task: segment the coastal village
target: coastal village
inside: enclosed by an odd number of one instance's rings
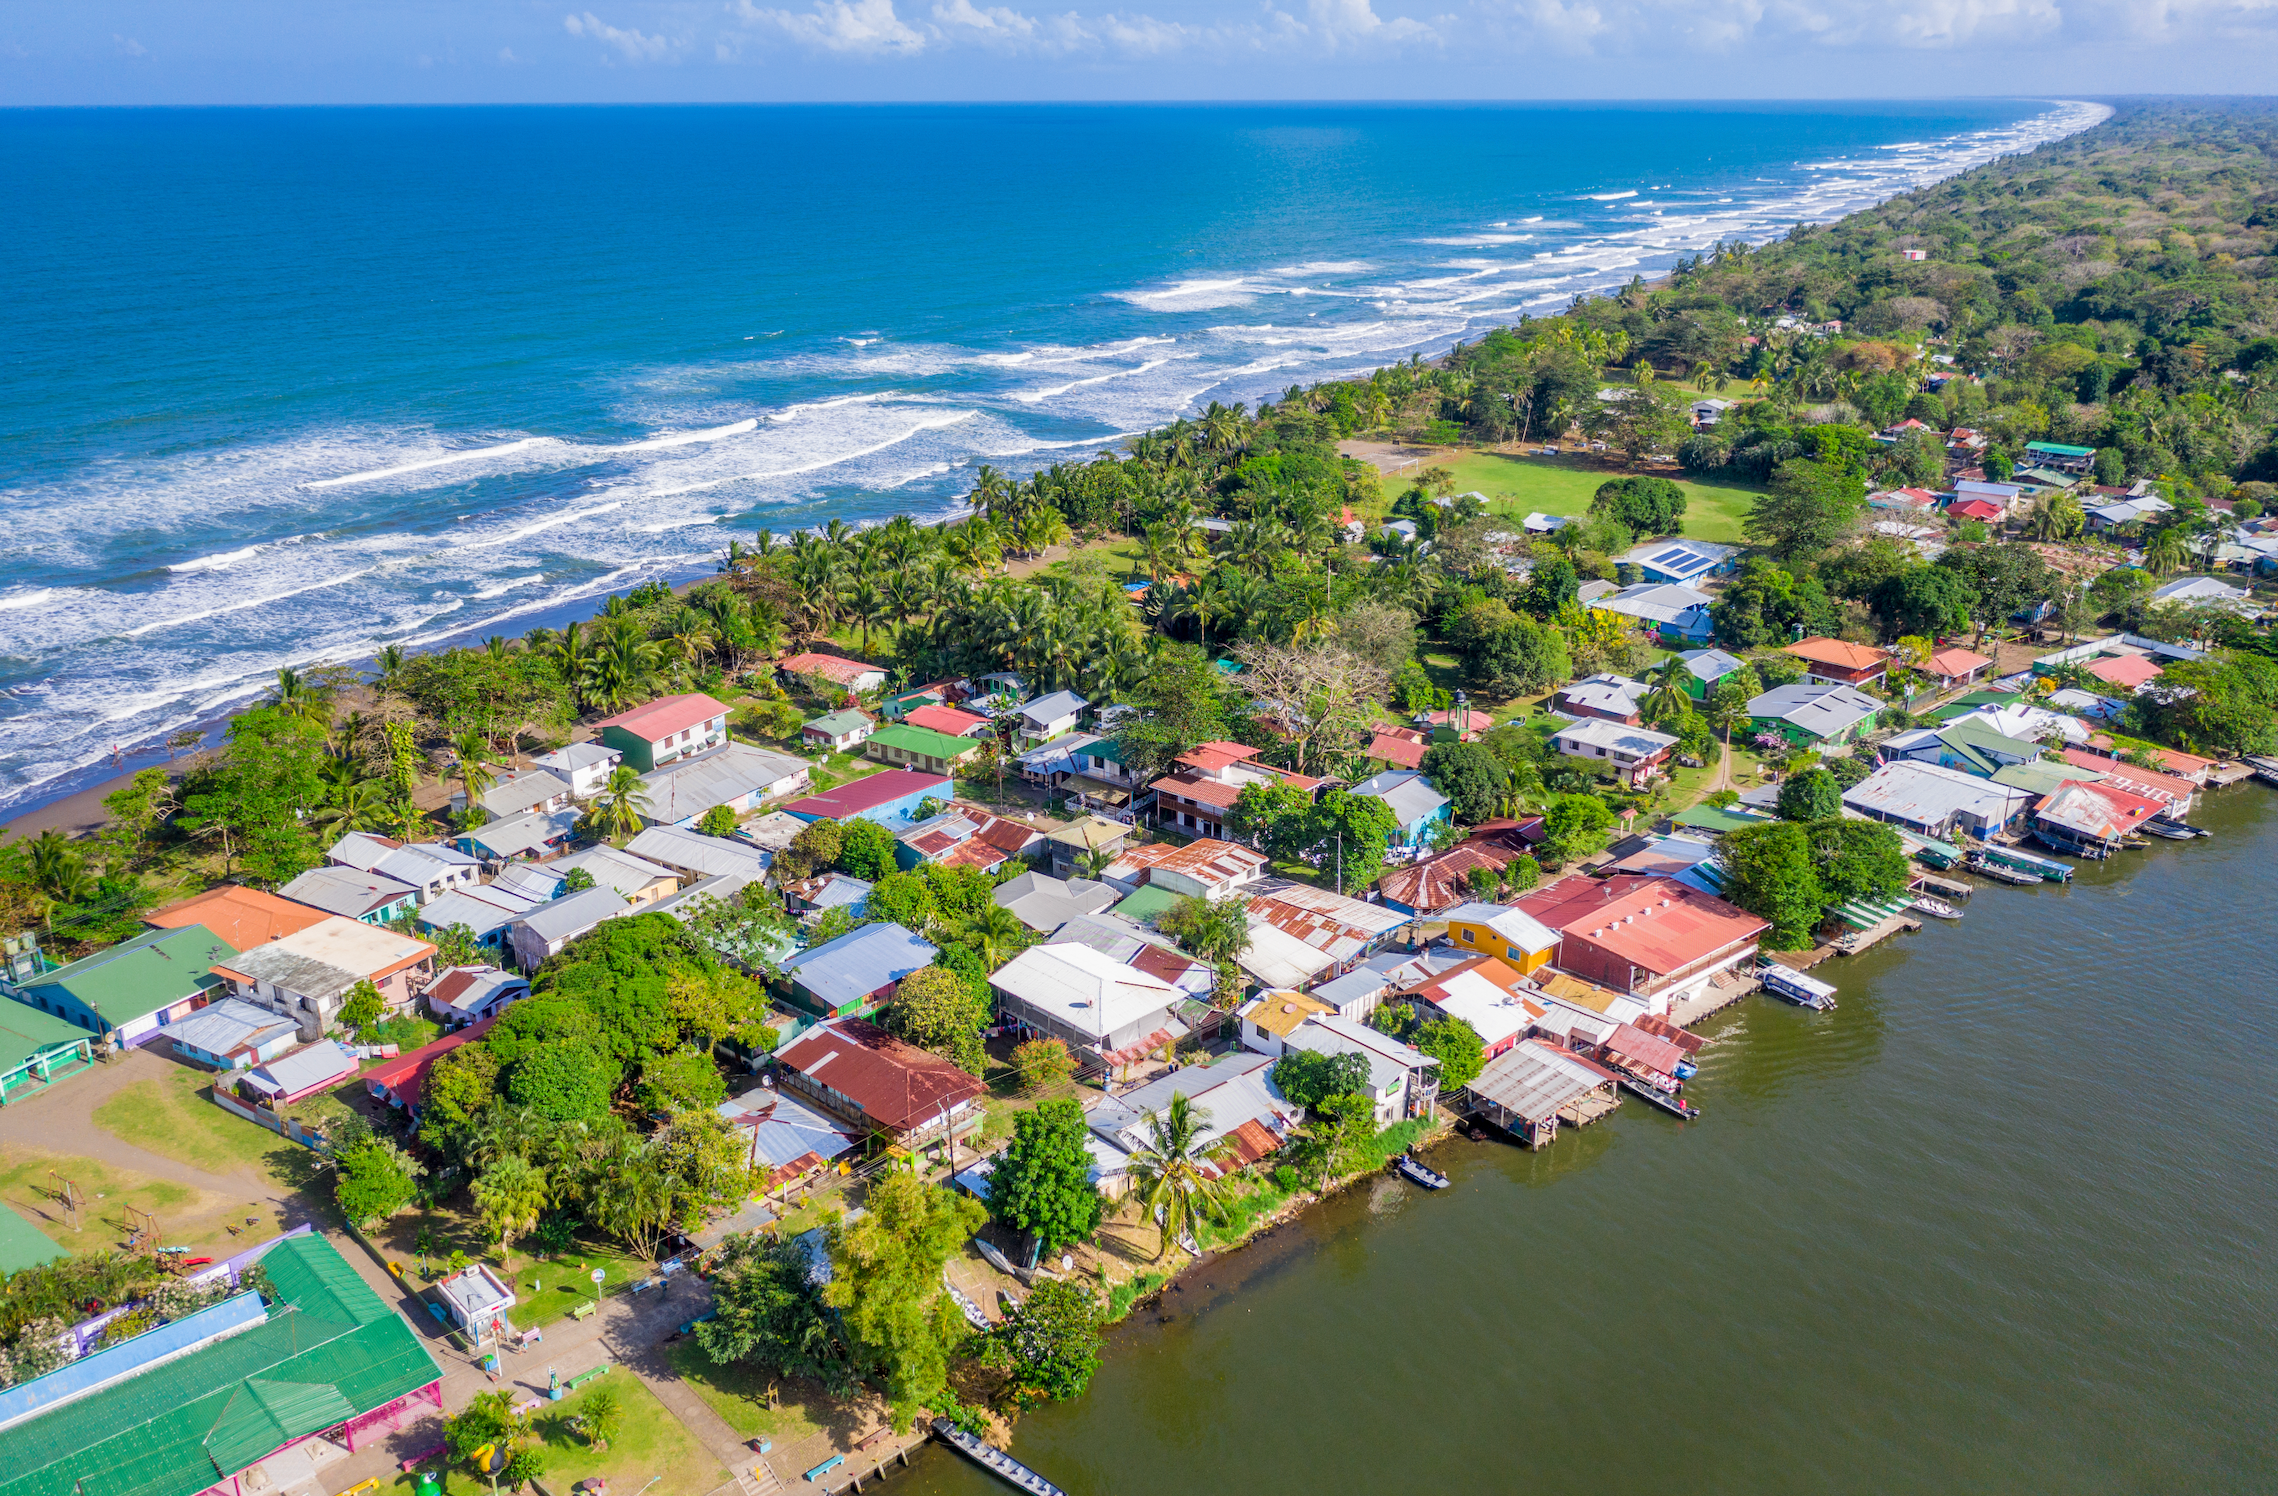
[[[1359,1178],[1435,1192],[1461,1146],[1544,1147],[1609,1119],[1716,1131],[1689,1086],[1721,1011],[1752,997],[1842,1018],[1845,957],[1970,916],[1972,902],[2200,838],[2204,798],[2278,773],[2271,483],[2136,472],[2118,445],[2016,437],[2008,382],[2084,377],[2021,346],[1859,334],[1806,309],[1753,324],[1731,357],[1779,367],[1745,399],[1575,320],[1250,410],[1221,406],[1076,469],[977,479],[967,519],[736,542],[710,580],[619,595],[592,621],[433,655],[281,677],[215,746],[112,787],[102,830],[12,839],[0,996],[2,1453],[23,1493],[695,1492],[864,1489],[933,1435],[1021,1490],[1059,1489],[1003,1452],[1021,1407],[1083,1393],[1105,1328],[1201,1262]],[[1464,432],[1447,381],[1581,349],[1586,392],[1538,411],[1511,397]],[[1752,489],[1708,483],[1757,447],[1784,451]],[[1824,392],[1782,380],[1848,356]]]

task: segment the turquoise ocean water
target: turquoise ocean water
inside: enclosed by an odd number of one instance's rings
[[[702,573],[732,535],[955,508],[981,462],[1019,471],[1074,458],[1212,400],[1246,400],[1423,353],[1734,236],[1755,240],[2094,123],[2102,109],[2054,100],[1839,105],[894,107],[33,111],[0,112],[0,813],[143,763],[163,737],[242,703],[280,668],[557,623],[642,578]]]

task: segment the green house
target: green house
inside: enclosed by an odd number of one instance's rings
[[[975,755],[983,745],[980,739],[960,737],[904,723],[896,723],[875,729],[864,743],[865,755],[880,762],[939,775],[951,775],[956,767]]]
[[[112,1034],[116,1043],[131,1045],[155,1036],[161,1028],[201,1007],[225,982],[211,967],[238,954],[237,949],[200,924],[152,931],[39,976],[4,988],[6,996],[94,1035]]]
[[[22,1002],[0,1003],[0,1105],[5,1105],[25,1089],[42,1086],[86,1068],[91,1062],[91,1038],[87,1031],[63,1019]]]

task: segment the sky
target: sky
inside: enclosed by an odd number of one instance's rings
[[[977,100],[1860,98],[2032,94],[2267,93],[2278,73],[2278,0],[1226,0],[1076,0],[1066,9],[971,0],[174,0],[8,0],[0,6],[0,105]]]

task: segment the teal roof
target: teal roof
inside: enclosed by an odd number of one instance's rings
[[[902,749],[906,752],[953,762],[981,746],[979,739],[961,737],[906,723],[898,723],[876,729],[866,742]]]
[[[194,1496],[282,1446],[378,1408],[441,1379],[441,1369],[405,1319],[382,1300],[326,1240],[314,1234],[283,1239],[259,1259],[278,1295],[262,1323],[127,1375],[0,1432],[0,1496]]]
[[[1112,907],[1111,912],[1142,923],[1152,924],[1153,920],[1177,905],[1182,896],[1150,884],[1139,889]]]
[[[114,1028],[170,1005],[205,988],[220,985],[210,967],[238,954],[238,950],[199,924],[176,929],[151,931],[18,985],[22,991],[56,988],[98,1013]]]
[[[44,1051],[86,1041],[91,1035],[78,1026],[19,1001],[0,1002],[0,1075],[5,1075]]]
[[[817,728],[834,738],[870,726],[870,719],[861,712],[849,709],[830,713],[808,722],[804,726],[808,728]]]
[[[2095,449],[2090,447],[2035,441],[2026,443],[2025,451],[2035,452],[2070,458],[2086,458],[2095,456]]]
[[[45,1263],[68,1253],[12,1209],[0,1208],[0,1273],[12,1273]]]

